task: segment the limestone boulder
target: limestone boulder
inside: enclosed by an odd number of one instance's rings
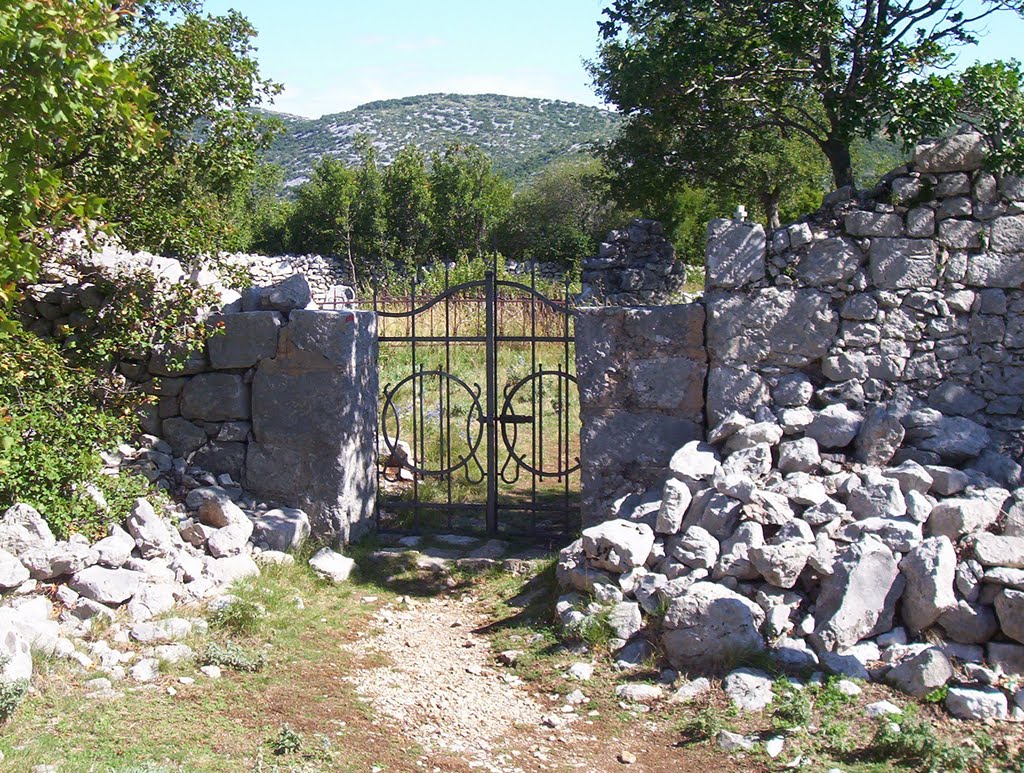
[[[7,509],[0,521],[0,548],[16,556],[20,555],[22,551],[37,547],[46,547],[54,544],[56,540],[45,520],[35,509],[28,505],[19,503]]]
[[[916,698],[922,699],[943,686],[953,677],[953,669],[949,660],[937,647],[930,647],[920,653],[908,658],[892,669],[886,674],[885,681],[900,690]]]
[[[34,579],[43,581],[74,573],[97,563],[99,557],[96,551],[87,545],[77,542],[63,541],[44,547],[37,547],[24,551],[19,559]]]
[[[135,594],[145,577],[144,573],[123,569],[111,569],[99,566],[93,566],[76,573],[69,584],[72,589],[83,596],[99,603],[116,606],[128,600]]]
[[[832,449],[846,448],[857,437],[862,421],[862,416],[841,403],[836,403],[826,407],[817,413],[811,423],[805,430],[806,436],[814,439],[821,448]]]
[[[265,543],[270,550],[288,552],[297,549],[309,538],[311,531],[309,517],[303,510],[294,508],[276,508],[257,515],[253,520],[254,529],[253,540],[256,544]]]
[[[17,557],[5,550],[0,549],[0,590],[5,591],[19,586],[30,578],[30,571],[19,561]]]
[[[617,573],[622,573],[639,566],[643,566],[651,552],[655,539],[654,531],[646,524],[617,519],[583,530],[582,535],[582,549],[594,567]]]
[[[212,317],[210,322],[219,331],[207,340],[207,347],[212,367],[217,370],[224,370],[236,368],[247,368],[257,364],[261,359],[274,357],[277,352],[279,332],[284,320],[280,313],[273,311],[253,311]]]
[[[981,532],[976,535],[974,542],[974,555],[983,566],[991,566],[1006,567],[1016,569],[1024,569],[1024,537],[1001,536],[986,532]]]
[[[309,561],[309,566],[317,576],[336,584],[347,581],[355,567],[355,562],[352,558],[344,556],[328,548],[323,548],[315,554]]]
[[[817,624],[812,636],[820,650],[834,651],[847,649],[863,639],[892,629],[896,603],[903,593],[905,582],[893,553],[884,544],[872,537],[867,537],[860,542],[850,545],[837,554],[832,563],[832,573],[823,578],[816,605],[815,619]]]
[[[215,530],[209,537],[207,541],[207,550],[214,558],[221,558],[239,554],[245,549],[253,532],[254,527],[252,522],[247,517],[243,520],[234,521],[226,526]]]
[[[93,546],[98,555],[98,564],[110,568],[118,568],[124,565],[131,557],[132,552],[136,546],[134,538],[120,526],[114,524],[109,528],[108,536],[96,542]]]
[[[944,536],[955,542],[965,535],[987,528],[997,520],[999,512],[990,502],[980,499],[955,498],[941,501],[932,508],[925,526],[927,532],[933,536]]]
[[[305,276],[301,274],[295,274],[282,281],[270,286],[251,288],[242,295],[243,312],[266,311],[274,311],[284,313],[299,309],[304,309],[310,304],[311,294],[309,284]]]
[[[954,583],[957,564],[957,556],[952,542],[946,537],[932,537],[925,540],[909,551],[900,563],[899,568],[907,582],[902,601],[902,619],[912,633],[919,633],[939,620],[943,614],[957,606],[957,599],[954,592]]]
[[[681,670],[704,671],[718,671],[740,655],[765,649],[765,643],[759,631],[765,619],[764,611],[754,602],[718,584],[699,582],[691,586],[688,592],[672,601],[663,621],[662,643],[667,656],[674,667]]]
[[[1024,592],[1016,590],[1005,589],[995,598],[995,608],[1001,628],[1006,635],[1018,642],[1024,643]]]
[[[133,506],[126,522],[127,531],[134,538],[136,546],[144,559],[173,554],[175,548],[175,543],[171,535],[168,523],[157,514],[151,504],[145,498],[138,498]]]

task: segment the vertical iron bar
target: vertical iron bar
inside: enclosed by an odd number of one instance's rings
[[[570,363],[570,310],[569,305],[570,283],[570,270],[567,266],[564,276],[563,303],[563,322],[564,356],[567,376],[565,380],[566,409],[565,418],[565,465],[563,469],[568,471],[571,467],[570,460],[570,407],[569,403],[571,383],[567,375],[574,369]],[[571,509],[570,500],[570,474],[566,472],[564,484],[564,513],[566,533],[571,533],[572,529],[570,514]]]
[[[381,515],[382,467],[379,461],[381,442],[383,415],[379,414],[376,418],[375,425],[375,447],[374,452],[378,457],[378,462],[376,466],[376,474],[377,492],[374,505],[374,517],[379,531],[381,527]],[[378,312],[378,277],[375,273],[372,284],[372,309],[375,315],[377,322],[378,338],[381,334],[381,317],[377,316]],[[379,382],[380,368],[380,353],[378,344],[378,356],[377,369]],[[378,401],[378,409],[380,406]]]
[[[447,456],[445,469],[451,469],[452,452],[451,443],[451,379],[446,377],[445,382],[447,410],[445,418],[448,441]],[[450,298],[446,296],[445,301],[445,371],[447,375],[451,375],[450,338],[451,333],[450,326]],[[447,503],[452,505],[452,474],[447,474]],[[450,273],[449,264],[445,261],[445,291],[447,292],[450,286]],[[450,530],[452,514],[449,507],[448,524]]]
[[[413,430],[412,442],[410,449],[414,458],[412,462],[415,467],[417,461],[422,462],[422,456],[417,460],[414,455],[418,452],[418,433],[421,428],[417,425],[416,395],[415,379],[411,385],[412,402],[411,407]],[[414,531],[420,531],[420,516],[419,483],[417,474],[413,472],[413,501]],[[415,375],[417,362],[416,332],[416,314],[411,314],[409,324],[412,356],[411,369],[413,375]],[[410,278],[410,311],[415,310],[415,272]]]
[[[488,534],[495,535],[498,529],[497,506],[497,385],[496,352],[495,298],[496,292],[495,271],[486,272],[486,336],[486,346],[487,436],[488,440],[487,459],[487,494],[486,527]]]
[[[537,313],[536,296],[531,293],[530,302],[531,376],[536,373],[537,365],[536,348],[537,326]],[[530,516],[531,532],[536,530],[537,474],[531,471],[530,476],[531,497],[530,501],[531,509]],[[535,423],[531,428],[531,457],[530,462],[534,469],[540,469],[536,467],[538,440],[538,429]],[[537,378],[531,378],[531,407],[533,415],[537,417]],[[531,290],[536,293],[536,263],[532,263],[531,268]]]

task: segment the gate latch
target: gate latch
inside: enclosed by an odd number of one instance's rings
[[[512,414],[506,414],[498,417],[498,422],[505,424],[533,424],[534,420],[534,416],[527,416]]]

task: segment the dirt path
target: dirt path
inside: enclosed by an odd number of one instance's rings
[[[544,706],[526,690],[520,679],[500,667],[486,637],[473,631],[489,622],[475,610],[472,594],[457,596],[444,595],[424,600],[402,599],[381,609],[374,618],[374,630],[351,648],[365,655],[368,651],[382,655],[380,666],[360,670],[348,679],[376,710],[397,722],[396,731],[414,740],[425,752],[419,762],[427,769],[445,759],[443,770],[516,771],[590,769],[584,753],[589,738],[575,728],[587,722],[581,712],[563,713],[559,704]]]

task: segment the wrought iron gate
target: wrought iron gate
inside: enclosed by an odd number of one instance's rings
[[[482,279],[450,285],[446,273],[443,291],[428,300],[417,298],[415,284],[406,298],[384,298],[375,292],[374,309],[378,315],[382,393],[378,440],[381,462],[378,468],[378,525],[382,530],[416,532],[440,530],[455,532],[559,537],[577,530],[579,523],[579,428],[577,382],[574,373],[573,322],[567,278],[562,299],[553,300],[540,292],[535,271],[527,284],[497,278],[493,270]]]

